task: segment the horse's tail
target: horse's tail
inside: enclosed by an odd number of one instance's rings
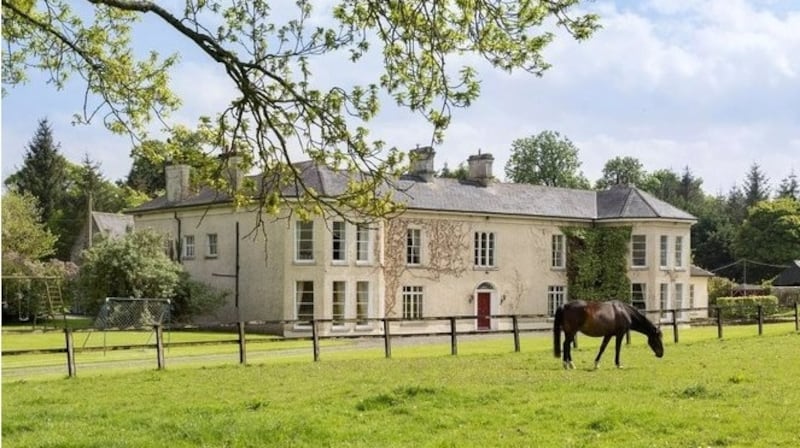
[[[558,359],[561,355],[561,327],[563,320],[563,306],[559,306],[555,313],[553,326],[553,330],[554,356]]]

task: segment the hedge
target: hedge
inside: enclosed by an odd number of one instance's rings
[[[731,318],[754,319],[758,317],[758,305],[763,306],[763,315],[766,316],[776,313],[778,309],[778,298],[772,294],[765,296],[724,297],[718,297],[716,303],[722,310],[724,315]]]

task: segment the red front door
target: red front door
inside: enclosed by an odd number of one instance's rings
[[[490,325],[491,303],[491,293],[487,292],[478,292],[477,302],[478,328],[480,330],[490,330]]]

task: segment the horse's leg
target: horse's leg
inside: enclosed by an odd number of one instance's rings
[[[598,353],[595,359],[594,367],[596,370],[599,366],[599,362],[603,353],[607,346],[611,338],[611,335],[606,335],[608,336],[604,336]]]
[[[626,333],[621,333],[616,335],[615,346],[616,344],[615,359],[615,364],[617,368],[621,368],[622,367],[620,361],[620,354],[622,341],[625,334]]]
[[[571,345],[575,337],[575,333],[565,333],[565,339],[563,345],[563,365],[565,369],[574,369],[575,367],[571,357]]]

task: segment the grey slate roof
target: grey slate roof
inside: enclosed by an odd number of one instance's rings
[[[97,228],[99,230],[108,236],[114,238],[122,236],[129,232],[134,226],[134,221],[132,216],[115,213],[97,212],[92,212],[92,217]]]
[[[659,218],[676,220],[695,221],[695,217],[636,188],[630,187],[616,187],[603,191],[569,189],[523,184],[494,182],[485,187],[473,182],[446,178],[435,178],[427,183],[414,176],[403,176],[395,183],[399,191],[395,195],[396,200],[405,203],[410,210],[421,210],[546,217],[585,220],[636,219]],[[347,184],[347,174],[307,162],[296,164],[302,175],[304,183],[324,196],[333,197],[344,192]],[[225,194],[205,189],[193,196],[170,204],[165,197],[160,197],[129,211],[133,213],[227,202],[230,198]],[[294,187],[283,189],[284,196],[293,196],[297,193]],[[255,175],[254,180],[260,184],[260,178]]]
[[[800,260],[794,260],[790,265],[775,278],[772,283],[773,286],[800,286]]]
[[[690,269],[690,276],[695,277],[713,277],[714,275],[713,273],[697,266],[691,264]]]

